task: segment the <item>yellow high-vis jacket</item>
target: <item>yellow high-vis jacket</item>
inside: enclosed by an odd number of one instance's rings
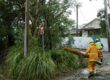
[[[98,50],[94,43],[90,43],[89,47],[87,48],[86,52],[89,57],[89,61],[97,61],[98,60],[98,56],[99,56]]]
[[[102,45],[101,44],[103,43],[99,42],[95,42],[97,43],[95,44],[98,49],[102,49]]]

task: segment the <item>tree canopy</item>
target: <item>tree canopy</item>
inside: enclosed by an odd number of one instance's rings
[[[44,32],[45,41],[45,45],[46,45],[48,49],[50,49],[59,42],[62,36],[64,36],[64,34],[65,30],[74,25],[74,21],[73,21],[68,18],[71,13],[71,11],[69,11],[69,9],[72,5],[72,0],[71,1],[65,0],[60,0],[62,1],[56,0],[47,0],[49,1],[43,0],[31,0],[29,3],[29,20],[31,24],[29,26],[30,32],[31,35],[36,37],[37,39],[39,36],[39,25],[41,20],[45,21],[44,22],[44,28],[45,34]],[[13,45],[14,45],[15,41],[16,40],[14,36],[17,34],[15,34],[18,28],[24,29],[25,17],[25,0],[0,0],[0,25],[1,23],[0,30],[0,41],[3,42],[2,48],[3,47],[5,42],[7,42],[8,43],[4,46],[7,47]]]
[[[106,36],[107,35],[106,31],[107,32],[105,21],[105,10],[104,9],[100,9],[98,13],[97,12],[97,17],[101,19],[100,25],[101,27],[101,31],[103,36]],[[110,24],[110,14],[108,14],[109,22]]]

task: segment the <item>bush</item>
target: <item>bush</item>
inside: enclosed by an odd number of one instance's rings
[[[21,50],[17,48],[13,48],[11,50],[10,48],[9,55],[6,57],[8,57],[7,61],[9,66],[9,71],[7,72],[11,75],[8,76],[12,76],[10,78],[14,80],[52,80],[52,78],[53,78],[55,74],[56,66],[51,58],[50,54],[48,53],[41,53],[36,50],[32,51],[34,52],[31,51],[29,56],[25,58],[24,59],[23,54],[22,52],[18,53],[17,50],[18,49],[20,52]]]
[[[51,80],[55,74],[55,65],[51,58],[48,54],[44,53],[46,54],[38,53],[33,52],[32,54],[31,52],[31,54],[23,63],[22,69],[19,75],[18,79],[21,80]]]
[[[61,71],[67,71],[74,70],[78,68],[79,68],[79,59],[77,55],[72,54],[68,52],[63,51],[59,51],[55,50],[57,51],[52,51],[52,58],[57,66],[57,68]]]
[[[52,80],[52,79],[55,75],[57,72],[61,72],[75,70],[80,67],[80,61],[78,56],[62,50],[55,50],[55,49],[50,51],[50,52],[48,51],[44,53],[42,52],[42,48],[38,47],[38,44],[36,38],[32,37],[29,43],[29,53],[27,57],[25,58],[24,59],[23,51],[23,47],[20,46],[22,45],[17,45],[9,49],[9,52],[7,56],[7,63],[9,70],[8,68],[8,72],[10,79],[17,80]]]
[[[24,37],[23,39],[24,34],[23,36],[24,32],[24,30],[25,29],[21,28],[21,26],[18,27],[14,29],[16,30],[14,34],[15,42],[16,46],[23,46],[23,43],[24,39],[23,41]]]
[[[10,48],[9,53],[7,56],[7,58],[6,62],[8,66],[8,74],[9,78],[16,78],[17,75],[18,77],[19,71],[19,67],[22,65],[20,65],[23,59],[23,52],[22,48],[18,47],[13,46],[15,47]]]

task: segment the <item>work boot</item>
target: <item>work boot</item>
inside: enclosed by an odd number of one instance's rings
[[[88,78],[90,78],[95,75],[93,73],[89,73]]]

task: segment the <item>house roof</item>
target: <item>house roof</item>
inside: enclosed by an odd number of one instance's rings
[[[83,26],[82,27],[80,30],[85,30],[96,29],[100,29],[101,28],[100,25],[100,19],[96,18],[94,19],[88,23]]]

